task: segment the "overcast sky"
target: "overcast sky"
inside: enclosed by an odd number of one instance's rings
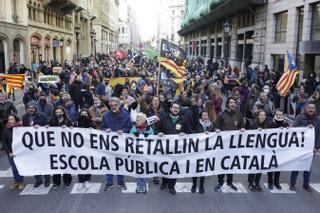
[[[136,12],[140,28],[140,33],[142,37],[142,40],[147,40],[151,39],[156,36],[157,13],[158,13],[159,0],[128,0],[128,2],[132,9]]]

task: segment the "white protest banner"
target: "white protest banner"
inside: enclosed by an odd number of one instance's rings
[[[14,161],[21,175],[30,176],[44,174],[61,174],[65,173],[74,174],[118,174],[136,177],[153,177],[157,176],[175,178],[216,175],[221,174],[243,174],[274,171],[305,171],[310,169],[312,161],[315,136],[313,128],[266,129],[261,131],[255,130],[249,130],[244,132],[236,131],[228,131],[217,133],[185,135],[181,137],[176,135],[139,137],[129,134],[108,133],[98,130],[78,128],[44,127],[35,128],[31,127],[14,127],[12,148],[15,156]]]
[[[38,83],[50,84],[54,84],[59,82],[60,80],[59,76],[57,75],[41,75],[39,76],[38,77]]]

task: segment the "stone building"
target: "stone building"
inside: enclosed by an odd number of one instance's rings
[[[118,33],[119,1],[117,0],[94,0],[93,6],[97,13],[97,17],[94,19],[93,24],[94,31],[96,32],[96,53],[102,53],[106,54],[116,50],[118,43]]]
[[[0,3],[0,72],[5,72],[9,67],[9,63],[15,62],[18,64],[28,64],[29,60],[27,56],[28,46],[28,38],[27,16],[28,16],[25,2],[20,0],[1,0]]]
[[[74,35],[73,22],[73,10],[79,5],[77,0],[27,0],[28,19],[28,50],[29,62],[32,64],[38,64],[40,60],[49,62],[53,59],[62,62],[66,60],[72,60],[73,54]]]
[[[91,55],[95,55],[96,49],[96,33],[93,27],[93,22],[96,18],[97,17],[97,13],[93,6],[93,0],[80,0],[78,7],[75,8],[74,13],[74,34],[75,40],[74,51],[75,55],[77,58],[82,57],[86,57]]]
[[[264,64],[265,57],[266,17],[267,4],[265,0],[231,0],[227,1],[223,0],[217,1],[199,1],[191,0],[186,2],[185,9],[185,17],[182,23],[182,27],[178,34],[184,37],[184,48],[187,52],[190,58],[197,57],[203,58],[205,62],[210,59],[244,69],[246,63],[252,63],[253,65]]]
[[[300,79],[307,76],[308,73],[315,72],[320,78],[320,0],[272,0],[268,2],[267,25],[266,54],[265,63],[269,65],[276,70],[282,71],[284,66],[285,51],[286,49],[290,51],[295,59],[300,71]]]

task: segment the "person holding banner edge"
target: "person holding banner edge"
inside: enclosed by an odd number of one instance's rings
[[[116,97],[112,97],[109,99],[109,103],[110,111],[104,114],[101,125],[101,130],[104,130],[109,133],[109,132],[114,131],[118,133],[119,134],[125,133],[129,133],[130,129],[132,128],[132,124],[129,113],[122,108],[120,108],[120,99]],[[107,173],[106,178],[106,183],[104,191],[110,191],[113,186],[113,175]],[[126,190],[126,186],[124,182],[124,176],[122,175],[118,175],[117,177],[118,181],[118,185],[122,190]]]
[[[63,128],[70,127],[71,129],[73,125],[72,123],[69,119],[66,111],[63,107],[59,106],[58,106],[54,108],[52,118],[50,122],[50,126],[59,126]],[[53,177],[53,184],[52,188],[54,189],[58,188],[61,184],[61,174],[54,174]],[[72,177],[70,174],[63,174],[63,181],[65,185],[66,189],[67,188],[71,185]]]
[[[270,124],[270,128],[289,128],[289,124],[287,122],[286,124],[284,113],[282,109],[277,108],[275,112],[275,114],[272,123]],[[273,188],[273,186],[280,191],[282,188],[279,182],[280,174],[279,170],[275,172],[269,172],[267,173],[268,177],[268,187],[271,191]]]
[[[260,109],[256,111],[255,115],[256,117],[254,121],[249,125],[249,129],[256,129],[260,131],[262,131],[262,129],[264,129],[268,128],[269,124],[268,123],[266,111],[262,109]],[[263,192],[263,191],[260,185],[260,181],[262,174],[263,173],[257,173],[255,174],[249,174],[248,176],[248,180],[249,184],[248,186],[249,190],[253,191],[254,192]]]
[[[79,114],[77,123],[77,127],[91,129],[95,127],[88,110],[83,110],[85,109],[81,110]],[[89,189],[89,185],[91,178],[91,174],[80,174],[79,173],[78,178],[80,184],[78,190],[81,191],[84,189],[88,190]]]
[[[9,114],[7,118],[4,123],[5,127],[2,133],[2,142],[4,150],[7,154],[9,163],[11,167],[14,179],[14,182],[10,187],[11,190],[16,190],[14,189],[22,190],[25,188],[25,184],[23,183],[24,179],[24,177],[20,175],[14,162],[13,159],[15,156],[13,153],[12,149],[13,127],[17,127],[22,125],[18,117],[14,114]]]
[[[197,125],[196,124],[195,133],[203,133],[205,132],[207,134],[214,131],[214,125],[211,121],[209,117],[209,113],[206,111],[202,111],[200,114],[200,118]],[[204,189],[204,181],[205,177],[200,177],[199,193],[202,194],[205,192]],[[193,177],[192,180],[193,184],[191,190],[192,194],[196,192],[197,184],[197,177]]]
[[[32,100],[26,106],[26,114],[22,117],[23,126],[32,126],[36,128],[37,128],[40,126],[46,126],[47,124],[47,117],[44,113],[40,112],[39,107],[38,109],[38,104],[36,101]],[[45,176],[39,175],[35,175],[35,179],[34,188],[36,188],[40,186],[43,182],[45,187],[49,187],[50,185],[50,175],[43,175]],[[44,181],[43,180],[44,177]]]
[[[136,135],[134,136],[138,137],[142,135],[145,137],[147,137],[150,135],[154,135],[154,131],[153,131],[152,127],[148,126],[147,123],[147,116],[143,113],[137,113],[137,117],[136,120],[135,125],[131,128],[130,133]],[[137,184],[136,193],[147,193],[147,179],[145,178],[137,178]]]
[[[226,109],[218,114],[218,117],[216,121],[216,132],[219,133],[220,131],[231,130],[236,130],[245,131],[244,126],[244,119],[241,113],[236,109],[238,109],[237,105],[238,105],[236,98],[232,97],[229,97],[226,102],[226,106],[225,104]],[[214,190],[217,191],[221,191],[224,182],[224,178],[225,174],[220,174],[222,175],[218,175],[218,183],[215,188]],[[227,174],[227,185],[232,189],[236,191],[239,189],[233,184],[233,175],[231,174]]]
[[[192,133],[192,129],[191,125],[188,121],[184,116],[180,115],[180,111],[181,105],[177,102],[173,102],[171,105],[169,114],[167,114],[160,119],[158,127],[158,136],[163,137],[161,136],[168,135],[177,134],[180,136],[182,136],[186,134],[190,134]],[[162,183],[160,187],[161,191],[167,188],[168,186],[169,192],[173,195],[177,194],[176,193],[175,187],[176,181],[176,179],[162,178]]]
[[[304,127],[308,126],[310,128],[314,128],[315,134],[314,149],[314,153],[316,153],[320,148],[320,119],[317,115],[316,106],[314,102],[310,101],[306,103],[303,113],[297,116],[294,122],[293,126],[296,127]],[[311,170],[309,171],[304,171],[303,176],[303,188],[308,192],[312,192],[312,190],[309,184],[310,180]],[[295,191],[296,191],[295,185],[299,172],[300,171],[292,171],[290,178],[290,190]]]

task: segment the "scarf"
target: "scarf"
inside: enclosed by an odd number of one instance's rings
[[[201,124],[205,131],[211,128],[212,124],[212,122],[210,120],[204,121],[200,119],[199,120],[200,124]]]
[[[17,124],[11,125],[8,123],[6,124],[6,128],[12,128],[22,126],[22,122],[20,120],[19,122],[15,123]]]
[[[142,124],[144,125],[138,126],[137,125],[137,129],[141,132],[143,132],[146,128],[146,123]]]

